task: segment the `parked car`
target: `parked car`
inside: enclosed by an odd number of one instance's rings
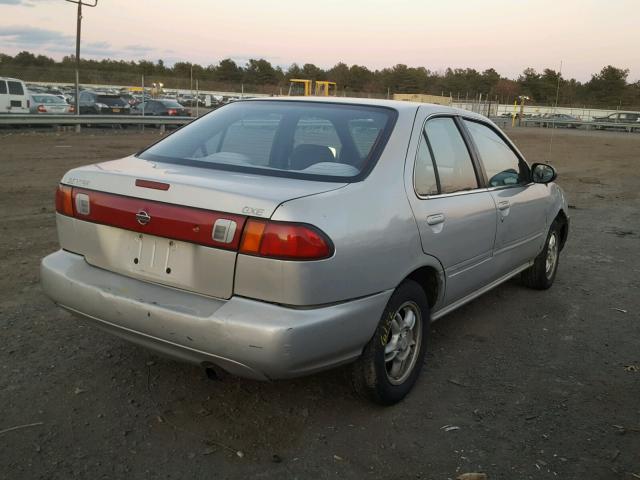
[[[34,93],[35,94],[31,94],[30,113],[35,114],[68,114],[75,113],[75,108],[73,105],[69,105],[64,99],[57,96],[59,95]]]
[[[144,115],[157,116],[175,116],[188,117],[191,115],[189,110],[185,108],[175,100],[165,99],[159,99],[155,100],[149,100],[136,105],[131,111],[131,113],[141,115],[144,110]]]
[[[80,114],[115,114],[124,115],[130,113],[130,105],[117,94],[104,93],[88,90],[80,91],[79,100],[79,104]]]
[[[0,77],[0,113],[29,113],[30,105],[30,101],[27,89],[23,81],[14,78]]]
[[[196,105],[203,106],[205,105],[204,99],[193,95],[187,94],[178,95],[176,101],[183,106],[195,107]]]
[[[492,122],[480,115],[443,106],[394,101],[331,98],[306,100],[262,99],[235,102],[209,113],[133,156],[74,169],[64,174],[56,194],[57,224],[61,250],[42,259],[41,280],[44,291],[60,306],[130,341],[209,369],[261,380],[296,377],[351,362],[355,390],[384,405],[400,401],[413,386],[424,363],[430,321],[441,317],[517,274],[530,288],[547,289],[553,284],[569,227],[567,202],[550,165],[528,165],[520,152]]]
[[[624,124],[626,125],[639,123],[640,127],[640,112],[616,112],[609,115],[597,117],[593,117],[593,122],[601,123],[620,124]],[[600,125],[595,128],[605,129],[610,127],[604,125]],[[616,128],[616,125],[612,125],[611,128]]]
[[[556,113],[548,113],[550,114],[545,114],[541,117],[545,120],[544,127],[554,127],[579,128],[581,124],[581,120],[574,116],[568,114]]]

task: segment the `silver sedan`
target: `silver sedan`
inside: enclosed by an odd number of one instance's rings
[[[402,399],[416,382],[424,362],[430,323],[517,274],[531,288],[546,289],[552,285],[569,228],[567,203],[551,165],[527,163],[521,153],[493,123],[478,114],[436,105],[356,99],[289,99],[275,98],[234,102],[199,119],[139,153],[118,160],[76,168],[64,174],[56,194],[57,222],[61,249],[42,260],[41,277],[44,290],[58,305],[110,332],[154,350],[210,369],[261,380],[296,377],[351,362],[355,390],[380,404],[392,404]]]

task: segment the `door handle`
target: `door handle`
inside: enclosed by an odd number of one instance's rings
[[[498,209],[502,211],[507,210],[510,206],[510,202],[506,200],[505,200],[498,202],[498,206],[497,204]]]
[[[440,213],[439,214],[435,214],[427,216],[427,223],[432,226],[435,225],[439,224],[444,222],[445,218],[444,214]]]

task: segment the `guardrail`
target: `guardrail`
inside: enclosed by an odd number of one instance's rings
[[[189,123],[197,117],[150,116],[134,115],[61,115],[37,114],[0,114],[0,125],[19,126],[29,125],[76,126],[76,132],[83,125],[159,125],[162,133],[167,125],[184,125]],[[640,122],[632,123],[624,123],[602,122],[571,120],[552,120],[541,118],[524,118],[520,124],[524,126],[555,127],[559,126],[570,127],[584,127],[588,129],[622,129],[628,132],[640,131]],[[492,120],[502,127],[510,125],[512,119],[504,117],[493,117]]]
[[[584,127],[587,129],[622,129],[628,132],[640,131],[640,122],[632,123],[597,122],[597,121],[564,120],[553,120],[541,118],[522,118],[522,126],[557,127],[555,126],[573,127],[577,128]]]
[[[36,114],[0,114],[0,125],[21,126],[27,125],[76,126],[77,132],[82,125],[159,125],[162,133],[167,125],[184,125],[192,121],[195,117],[152,116],[132,115],[70,115]]]

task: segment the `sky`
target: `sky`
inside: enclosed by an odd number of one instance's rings
[[[340,61],[378,69],[401,63],[411,66],[423,66],[432,71],[443,71],[447,68],[494,68],[503,76],[516,78],[526,67],[558,69],[562,61],[564,77],[585,81],[609,64],[630,70],[629,81],[640,81],[640,0],[269,0],[98,0],[98,7],[83,9],[81,57],[163,61],[169,65],[179,60],[209,65],[230,57],[242,65],[250,58],[264,58],[285,68],[292,63],[312,63],[327,69]],[[45,54],[58,59],[75,52],[76,5],[63,0],[0,0],[0,52],[12,55],[22,50]]]

